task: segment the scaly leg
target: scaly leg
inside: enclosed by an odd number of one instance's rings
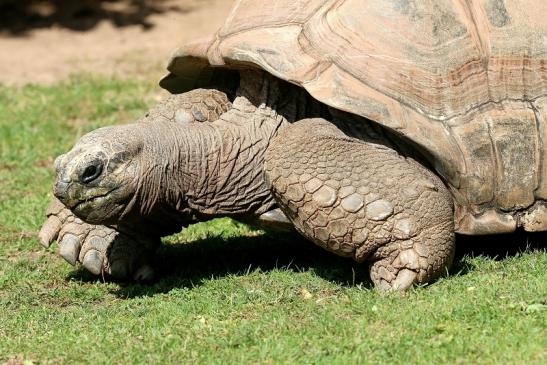
[[[265,172],[273,194],[280,207],[301,234],[322,247],[339,255],[352,258],[359,262],[371,262],[370,275],[375,285],[384,290],[404,290],[416,283],[426,283],[440,276],[451,265],[454,249],[453,203],[451,196],[439,178],[414,161],[404,157],[388,147],[347,137],[332,124],[322,119],[308,119],[296,123],[282,130],[269,147],[266,157]]]

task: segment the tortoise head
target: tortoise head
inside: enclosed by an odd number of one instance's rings
[[[114,224],[128,210],[139,186],[140,167],[142,163],[143,138],[138,129],[131,125],[100,128],[83,136],[70,151],[56,159],[55,166],[57,176],[54,188],[54,195],[77,216],[90,223]]]

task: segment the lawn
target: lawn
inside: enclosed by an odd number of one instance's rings
[[[405,294],[385,294],[370,288],[365,267],[334,256],[293,235],[259,231],[227,219],[196,225],[166,240],[158,256],[159,279],[151,285],[105,282],[69,265],[56,255],[57,245],[45,250],[36,239],[50,195],[53,173],[51,166],[55,156],[67,150],[83,133],[103,125],[128,122],[140,116],[158,97],[158,88],[152,83],[111,80],[84,76],[52,86],[0,87],[0,363],[105,363],[244,364],[248,363],[361,364],[547,364],[547,257],[544,234],[474,238],[458,237],[457,261],[450,274],[429,286],[414,289]]]

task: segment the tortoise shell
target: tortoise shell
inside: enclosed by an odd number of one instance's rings
[[[259,68],[277,77],[302,87],[318,100],[329,106],[370,119],[413,141],[427,151],[434,167],[450,188],[455,198],[457,232],[473,234],[510,232],[521,226],[530,231],[547,230],[547,110],[547,1],[543,0],[366,0],[238,0],[222,28],[212,37],[184,46],[175,53],[168,67],[172,76],[188,80],[197,79],[212,67],[236,68]],[[162,86],[173,90],[168,81]]]

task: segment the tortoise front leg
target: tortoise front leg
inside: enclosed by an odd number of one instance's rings
[[[412,160],[404,158],[395,151],[385,146],[349,138],[329,122],[321,119],[308,119],[296,123],[282,130],[269,147],[266,157],[265,172],[276,201],[301,234],[326,249],[342,256],[351,257],[359,262],[370,262],[370,276],[375,285],[384,290],[404,290],[416,283],[426,283],[440,276],[451,265],[454,249],[453,203],[449,193],[439,178]]]

